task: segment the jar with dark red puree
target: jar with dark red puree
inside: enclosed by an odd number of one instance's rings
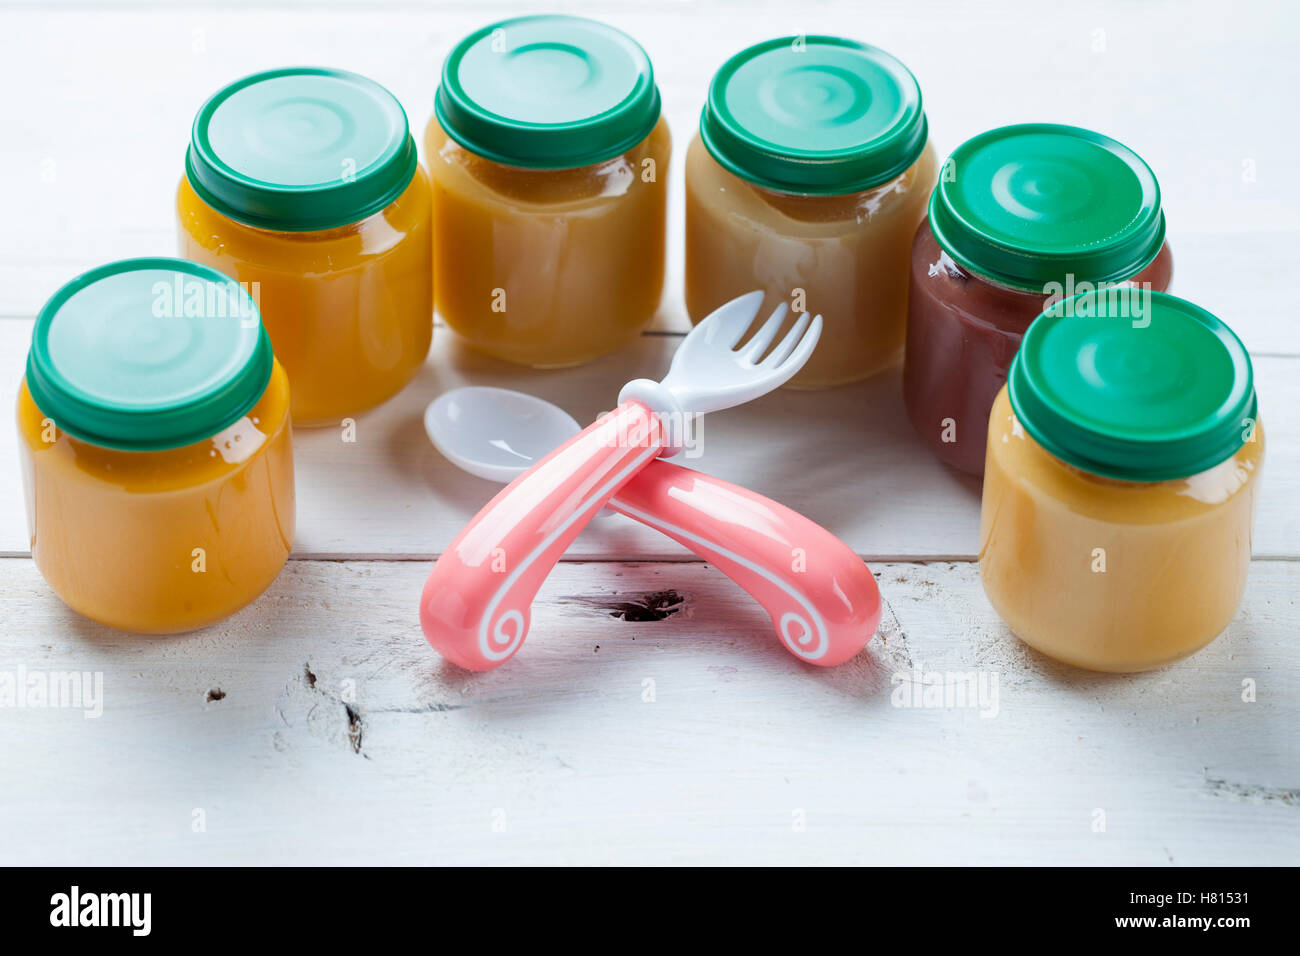
[[[1135,152],[1107,136],[1074,127],[1027,123],[988,131],[962,144],[946,162],[912,246],[904,378],[904,402],[914,427],[940,460],[966,473],[983,475],[989,414],[1029,323],[1056,302],[1077,294],[1133,286],[1164,292],[1170,285],[1173,267],[1156,176]]]

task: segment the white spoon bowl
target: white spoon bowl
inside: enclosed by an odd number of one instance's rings
[[[427,407],[424,418],[425,429],[434,446],[457,467],[480,478],[499,483],[508,483],[541,458],[582,430],[578,422],[562,409],[540,398],[507,389],[477,386],[459,388],[444,393]]]

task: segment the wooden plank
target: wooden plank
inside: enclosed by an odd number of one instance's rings
[[[897,863],[1282,864],[1300,853],[1300,752],[1291,744],[1300,704],[1293,692],[1300,656],[1295,634],[1300,563],[1256,562],[1243,609],[1223,637],[1188,661],[1144,676],[1100,676],[1059,666],[1013,640],[987,606],[973,564],[888,564],[875,567],[888,606],[883,634],[856,660],[829,672],[798,664],[778,645],[762,612],[714,570],[701,564],[564,564],[542,590],[530,639],[515,659],[491,674],[471,675],[443,664],[420,637],[414,604],[427,567],[422,562],[293,562],[263,599],[223,625],[172,640],[130,637],[81,620],[51,596],[28,559],[0,560],[0,617],[5,623],[5,672],[102,672],[102,717],[56,708],[6,710],[0,724],[0,781],[7,795],[0,819],[0,860],[7,864],[266,863]],[[896,707],[913,680],[940,673],[974,673],[998,692],[981,707]],[[662,621],[633,623],[611,617],[611,608],[664,590],[682,598]],[[1256,702],[1241,700],[1246,679],[1256,681]]]
[[[940,465],[915,435],[903,411],[897,371],[868,382],[819,393],[781,391],[749,405],[708,416],[701,425],[699,457],[681,462],[746,486],[786,504],[827,526],[867,559],[973,557],[978,543],[979,484]],[[459,472],[429,445],[422,426],[422,410],[438,393],[462,385],[497,385],[539,394],[586,422],[612,407],[621,384],[636,377],[661,377],[679,338],[647,335],[623,352],[562,375],[517,369],[467,350],[443,329],[417,379],[393,400],[357,420],[355,442],[346,444],[339,429],[300,429],[295,436],[298,513],[297,557],[434,556],[445,548],[474,513],[495,493],[496,486]],[[1300,415],[1300,359],[1264,357],[1256,360],[1258,388],[1269,448],[1256,525],[1256,555],[1300,557]],[[660,535],[619,517],[598,522],[574,544],[569,559],[682,559],[689,553]],[[29,553],[19,468],[0,467],[0,553]],[[30,322],[0,322],[0,395],[14,396],[22,375]],[[0,416],[0,460],[11,463],[16,455],[13,415]]]

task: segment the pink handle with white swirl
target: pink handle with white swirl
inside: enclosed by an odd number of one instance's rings
[[[702,473],[656,460],[633,477],[610,503],[609,507],[660,531],[707,559],[752,595],[767,610],[785,647],[799,659],[821,666],[835,666],[857,655],[875,633],[881,617],[881,599],[875,579],[866,564],[833,534],[797,512],[756,493]]]
[[[464,668],[480,671],[497,667],[517,651],[528,630],[531,602],[552,568],[577,535],[618,490],[661,452],[666,442],[660,420],[641,402],[627,401],[548,455],[505,487],[470,521],[435,565],[424,586],[420,604],[421,623],[428,642],[447,659]]]

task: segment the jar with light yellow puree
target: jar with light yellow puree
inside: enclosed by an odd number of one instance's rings
[[[671,144],[649,58],[629,36],[603,24],[574,16],[527,16],[484,27],[462,40],[447,57],[425,143],[433,190],[435,288],[439,315],[472,347],[507,361],[542,368],[572,366],[608,353],[633,339],[658,308],[664,280],[666,190]]]
[[[215,622],[246,605],[268,587],[284,565],[292,545],[295,519],[289,388],[250,296],[229,278],[205,266],[176,259],[139,259],[110,264],[76,278],[57,293],[39,314],[17,405],[18,442],[33,559],[51,588],[69,607],[101,623],[137,633],[185,632]]]
[[[921,219],[937,173],[918,82],[901,62],[880,49],[838,37],[783,37],[748,48],[728,60],[713,78],[697,136],[689,146],[686,162],[686,306],[695,323],[728,300],[755,289],[765,290],[764,317],[783,300],[799,312],[821,313],[825,324],[817,350],[792,382],[794,387],[829,387],[865,378],[899,362],[904,347],[911,238]]]
[[[1241,342],[1223,322],[1189,302],[1161,293],[1131,288],[1068,298],[1031,323],[990,415],[984,482],[979,560],[982,583],[991,603],[1017,636],[1043,653],[1079,667],[1105,671],[1135,671],[1161,666],[1195,652],[1221,634],[1240,606],[1250,562],[1253,515],[1264,452],[1249,357]]]
[[[411,381],[427,357],[433,326],[430,193],[402,107],[387,90],[370,80],[345,71],[295,67],[257,74],[228,85],[206,102],[197,115],[177,199],[181,255],[221,270],[244,284],[257,301],[276,354],[292,381],[294,421],[301,425],[331,425],[383,402]]]

